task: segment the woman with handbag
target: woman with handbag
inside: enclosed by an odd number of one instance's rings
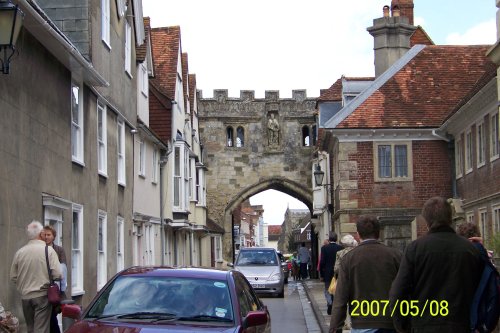
[[[54,243],[57,233],[55,229],[49,225],[45,225],[44,228],[44,236],[46,244],[54,249],[57,254],[61,267],[62,277],[59,283],[60,289],[60,298],[65,300],[66,280],[67,271],[66,262],[66,256],[63,248],[60,246]],[[61,312],[60,305],[54,305],[52,310],[51,319],[50,329],[50,333],[60,333],[60,330],[58,322],[57,315]]]

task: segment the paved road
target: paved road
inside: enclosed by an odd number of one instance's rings
[[[309,333],[320,332],[319,327],[313,313],[309,302],[301,284],[290,281],[288,285],[285,286],[285,298],[276,298],[265,296],[261,297],[261,299],[265,305],[267,305],[271,315],[271,326],[272,332]]]

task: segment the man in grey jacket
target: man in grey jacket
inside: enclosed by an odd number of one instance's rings
[[[23,312],[27,325],[28,333],[50,333],[50,318],[52,309],[52,305],[48,303],[47,291],[49,284],[49,279],[45,255],[45,250],[46,244],[43,238],[43,227],[41,223],[37,221],[33,221],[27,226],[26,231],[29,240],[28,244],[24,246],[16,252],[11,266],[10,277],[15,284],[21,295]],[[49,266],[52,273],[52,277],[57,280],[61,278],[61,270],[57,255],[52,247],[48,247],[48,252]]]

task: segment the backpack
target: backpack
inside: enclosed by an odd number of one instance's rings
[[[495,328],[497,326],[500,314],[500,276],[498,271],[489,260],[484,260],[484,267],[479,284],[476,290],[471,307],[471,332],[487,333],[492,332]],[[488,258],[485,249],[481,246],[480,252],[483,258]]]

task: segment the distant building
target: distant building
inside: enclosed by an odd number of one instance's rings
[[[267,247],[271,247],[277,249],[278,251],[278,241],[279,241],[282,230],[282,226],[280,225],[268,225],[268,238]]]

